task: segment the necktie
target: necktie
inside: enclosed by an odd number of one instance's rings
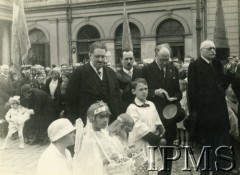
[[[160,72],[163,78],[165,78],[165,71],[163,67],[162,69],[161,67]]]
[[[128,74],[131,78],[132,76],[132,74],[130,70],[128,73]]]
[[[212,68],[213,65],[212,64],[212,61],[210,61],[209,64]]]
[[[97,70],[97,73],[101,80],[101,72],[98,68]]]

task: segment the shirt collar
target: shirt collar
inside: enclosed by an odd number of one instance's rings
[[[135,100],[134,100],[137,105],[140,106],[144,104],[142,101],[141,101],[136,97],[135,96]],[[146,99],[145,104],[149,104],[147,100]]]
[[[162,70],[162,68],[165,72],[166,70],[166,66],[163,68],[160,67],[157,61],[157,59],[155,59],[155,61],[159,69]]]
[[[127,74],[129,74],[130,71],[131,75],[133,74],[133,68],[132,68],[129,70],[128,70],[124,68],[123,67],[123,71]]]
[[[205,58],[201,55],[202,59],[208,63],[209,65],[210,63],[210,61]]]
[[[93,66],[92,62],[90,60],[90,64],[93,69],[94,69],[97,74],[98,74],[98,73],[97,69]],[[103,71],[103,68],[100,68],[99,70],[101,73],[102,75]]]

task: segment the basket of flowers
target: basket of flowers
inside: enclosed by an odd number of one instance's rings
[[[135,161],[131,158],[125,157],[127,156],[123,156],[121,157],[116,157],[113,159],[111,159],[111,161],[107,167],[108,175],[134,175],[135,171],[135,167],[134,165]]]
[[[143,150],[139,150],[141,151],[137,151],[133,153],[132,152],[132,157],[135,161],[135,166],[137,167],[143,165],[147,160],[147,158]]]

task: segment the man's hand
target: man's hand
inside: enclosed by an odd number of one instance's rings
[[[161,98],[165,98],[164,94],[163,93],[163,89],[160,88],[155,90],[155,95],[161,97]]]
[[[159,146],[163,146],[167,144],[167,140],[164,138],[162,138],[159,143]]]

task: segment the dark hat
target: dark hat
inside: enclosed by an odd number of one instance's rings
[[[165,106],[162,113],[163,117],[168,120],[172,120],[177,123],[183,120],[186,115],[186,113],[185,112],[183,108],[182,110],[180,103],[178,102],[174,103],[172,103]]]
[[[24,84],[21,88],[21,94],[23,94],[32,90],[31,86],[29,85],[31,84]]]

